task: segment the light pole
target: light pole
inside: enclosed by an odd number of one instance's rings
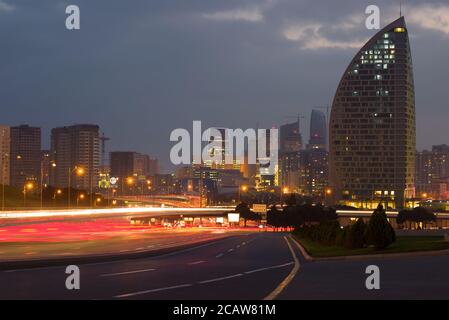
[[[26,205],[26,196],[27,190],[32,190],[34,186],[33,187],[33,183],[29,182],[27,183],[25,183],[23,191],[24,196],[23,200],[24,208]]]
[[[238,195],[238,201],[240,204],[241,200],[241,192],[246,192],[248,189],[249,188],[245,185],[241,185],[239,186]]]
[[[289,193],[289,191],[288,187],[283,187],[281,191],[281,198],[280,196],[281,207],[283,204],[283,195]]]
[[[84,174],[84,169],[80,167],[75,166],[73,169],[70,166],[68,169],[68,207],[70,210],[71,204],[71,177],[74,172],[76,172],[77,175],[80,176]]]
[[[2,175],[2,211],[6,210],[5,209],[5,179],[6,181],[5,172],[5,161],[8,156],[8,154],[4,153],[2,153],[2,169],[1,167]]]

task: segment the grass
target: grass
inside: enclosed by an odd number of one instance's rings
[[[409,236],[397,237],[397,241],[384,250],[377,250],[372,247],[357,249],[347,249],[343,247],[334,245],[335,246],[327,246],[311,240],[298,237],[299,236],[293,235],[301,244],[312,257],[335,257],[340,256],[363,255],[379,254],[412,252],[425,251],[432,251],[449,249],[449,242],[445,241],[443,236]]]

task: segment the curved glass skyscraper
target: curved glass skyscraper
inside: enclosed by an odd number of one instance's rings
[[[352,206],[372,208],[380,202],[393,207],[403,207],[407,198],[414,197],[414,161],[416,147],[414,86],[411,53],[405,19],[401,17],[387,26],[370,39],[356,55],[345,71],[335,95],[331,112],[329,133],[330,155],[330,185],[334,199]]]

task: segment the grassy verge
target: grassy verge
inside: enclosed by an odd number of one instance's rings
[[[301,244],[312,257],[335,257],[339,256],[362,255],[376,254],[397,253],[440,250],[449,249],[449,242],[446,242],[442,236],[412,236],[398,237],[395,243],[383,250],[377,250],[371,247],[358,249],[349,249],[339,246],[327,246],[311,240],[298,237],[299,236],[293,235]]]

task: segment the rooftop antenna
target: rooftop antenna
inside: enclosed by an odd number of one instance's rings
[[[402,17],[402,1],[400,1],[400,17]]]

